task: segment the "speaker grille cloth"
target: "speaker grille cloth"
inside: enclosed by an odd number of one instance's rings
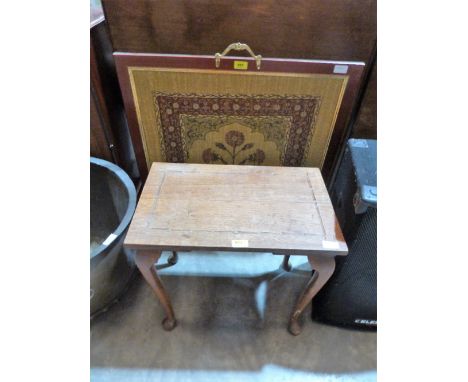
[[[377,221],[377,209],[369,208],[362,218],[357,230],[355,239],[350,247],[350,253],[346,257],[337,259],[336,271],[323,290],[318,294],[314,300],[313,317],[321,321],[326,321],[343,325],[354,325],[377,320],[377,313],[376,309],[377,293],[376,287],[377,279],[376,273]]]

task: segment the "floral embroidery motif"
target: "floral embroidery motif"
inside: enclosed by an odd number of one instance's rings
[[[259,165],[263,163],[265,159],[265,154],[263,150],[257,149],[241,160],[235,161],[239,158],[239,154],[254,148],[254,143],[248,143],[243,145],[245,138],[243,133],[235,130],[230,130],[225,135],[225,141],[230,148],[223,143],[217,141],[215,145],[220,151],[218,152],[211,149],[213,148],[208,148],[204,150],[202,155],[204,163],[240,164],[238,165],[247,164],[252,164]],[[236,149],[240,148],[240,150]]]
[[[280,152],[285,150],[287,139],[287,134],[291,125],[291,118],[282,116],[261,116],[257,117],[253,116],[216,116],[210,115],[198,116],[182,114],[180,118],[181,133],[186,146],[187,151],[191,151],[195,142],[200,141],[205,141],[211,132],[219,132],[223,137],[216,137],[216,140],[224,139],[225,129],[221,128],[223,126],[230,126],[230,130],[242,131],[249,141],[252,141],[252,134],[257,133],[263,136],[264,141],[272,142]],[[246,127],[248,131],[239,130],[238,125]]]

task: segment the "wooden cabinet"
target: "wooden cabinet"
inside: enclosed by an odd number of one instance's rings
[[[354,138],[369,139],[377,139],[377,61],[371,66],[368,80],[364,91],[362,101],[357,114],[357,118],[353,126],[353,131],[352,135]]]
[[[260,1],[244,0],[195,0],[185,1],[163,0],[102,0],[108,22],[114,50],[141,53],[159,53],[203,55],[213,54],[233,42],[239,41],[247,43],[255,52],[260,52],[265,57],[296,58],[330,60],[368,61],[376,39],[376,0],[264,0]]]
[[[90,101],[90,154],[91,156],[103,159],[114,162],[114,160],[110,146],[111,143],[109,142],[105,132],[105,128],[102,123],[99,111],[99,107],[93,95],[93,91],[91,88]]]
[[[104,16],[101,7],[91,5],[90,36],[90,155],[116,163],[118,162],[114,142],[114,136],[111,129],[109,114],[107,107],[100,71],[99,55],[103,52],[97,52],[95,47],[99,42],[101,36],[104,23]]]

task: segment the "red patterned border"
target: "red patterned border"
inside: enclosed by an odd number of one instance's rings
[[[167,161],[183,163],[185,158],[183,137],[181,130],[179,115],[184,114],[203,116],[284,116],[292,118],[291,128],[283,159],[282,165],[291,166],[300,166],[305,158],[306,151],[312,135],[316,115],[318,112],[320,101],[319,97],[292,97],[261,95],[248,96],[242,95],[211,95],[154,93],[154,101],[159,111],[163,144]]]

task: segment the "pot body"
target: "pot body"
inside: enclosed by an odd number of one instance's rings
[[[91,157],[90,164],[90,177],[91,181],[90,198],[91,209],[90,232],[90,312],[92,316],[104,309],[124,292],[133,275],[135,268],[133,253],[123,248],[123,242],[136,206],[136,191],[132,181],[124,171],[117,166],[107,161]]]

